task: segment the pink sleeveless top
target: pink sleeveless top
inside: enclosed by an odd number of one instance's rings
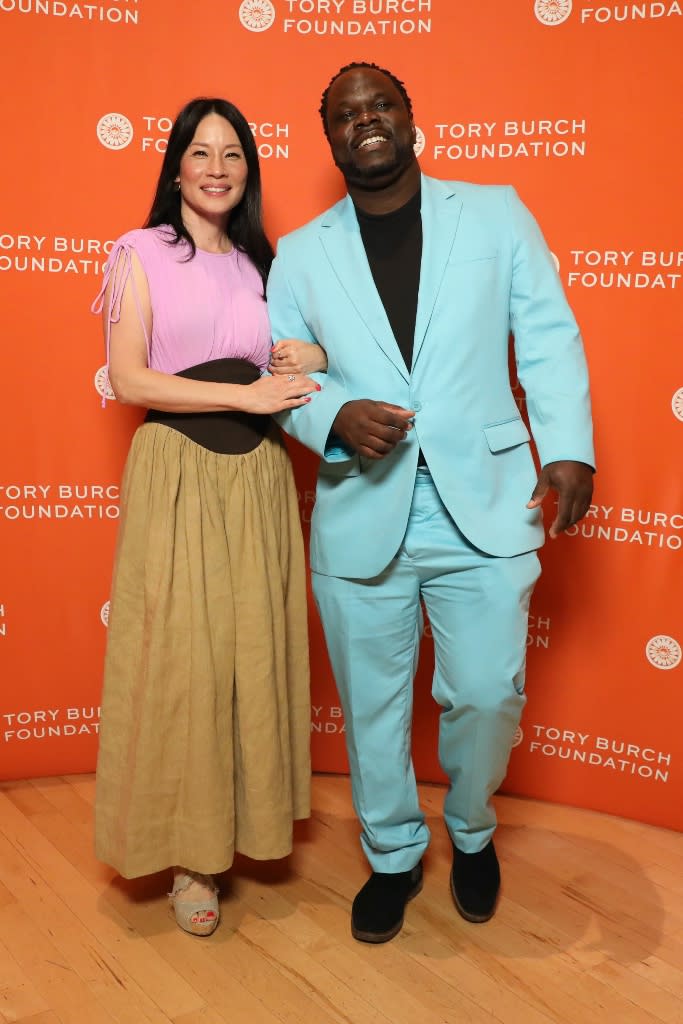
[[[145,272],[150,292],[152,315],[151,338],[145,330],[149,367],[170,374],[198,364],[221,358],[242,358],[251,362],[263,371],[269,362],[271,334],[260,274],[247,256],[236,249],[226,254],[214,254],[197,249],[194,259],[186,260],[191,250],[185,241],[170,246],[164,239],[174,237],[171,228],[161,227],[132,230],[118,239],[107,261],[102,287],[92,306],[92,312],[101,313],[105,291],[113,274],[114,282],[107,317],[106,344],[106,364],[109,365],[109,343],[111,324],[118,322],[122,295],[129,278],[142,321],[142,312],[131,269],[131,251],[135,251]]]

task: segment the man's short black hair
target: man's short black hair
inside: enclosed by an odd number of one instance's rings
[[[335,81],[344,73],[357,68],[370,68],[378,71],[390,79],[399,92],[411,117],[413,116],[412,103],[403,82],[388,70],[374,63],[361,61],[350,63],[340,68],[332,78],[323,92],[319,109],[325,135],[329,138],[327,123],[327,116],[329,92]]]

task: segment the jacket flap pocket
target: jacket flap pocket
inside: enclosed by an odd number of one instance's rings
[[[530,434],[525,424],[521,418],[513,419],[490,425],[483,428],[490,451],[494,453],[517,446],[530,440]]]
[[[358,455],[354,455],[351,459],[347,458],[339,461],[331,461],[321,460],[319,467],[319,475],[330,480],[360,475],[360,459]]]

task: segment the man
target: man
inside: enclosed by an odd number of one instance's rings
[[[352,903],[352,934],[361,941],[385,942],[401,930],[406,903],[422,888],[422,856],[430,837],[419,805],[410,752],[412,685],[422,628],[421,601],[428,612],[435,643],[434,697],[441,706],[439,756],[450,782],[443,813],[454,846],[450,885],[457,909],[467,921],[484,922],[494,914],[500,878],[492,837],[496,822],[490,799],[505,775],[511,745],[523,706],[528,604],[540,568],[535,550],[544,542],[540,504],[551,487],[560,495],[551,538],[584,516],[591,499],[593,452],[587,376],[581,339],[541,232],[512,189],[439,181],[421,175],[414,152],[415,132],[410,101],[402,83],[386,70],[362,62],[341,69],[324,92],[320,111],[335,163],[344,177],[349,194],[332,208],[280,242],[267,294],[274,337],[300,337],[324,346],[329,364],[322,391],[309,406],[281,416],[285,429],[321,456],[311,540],[313,586],[344,711],[354,805],[362,826],[361,842],[373,872]],[[508,360],[509,331],[514,332],[518,377],[526,390],[530,421],[543,469],[537,479],[528,435],[511,391]]]

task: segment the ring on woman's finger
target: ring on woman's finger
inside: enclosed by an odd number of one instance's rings
[[[295,376],[294,374],[290,374],[287,376],[287,380],[290,382],[294,382],[295,380]]]

